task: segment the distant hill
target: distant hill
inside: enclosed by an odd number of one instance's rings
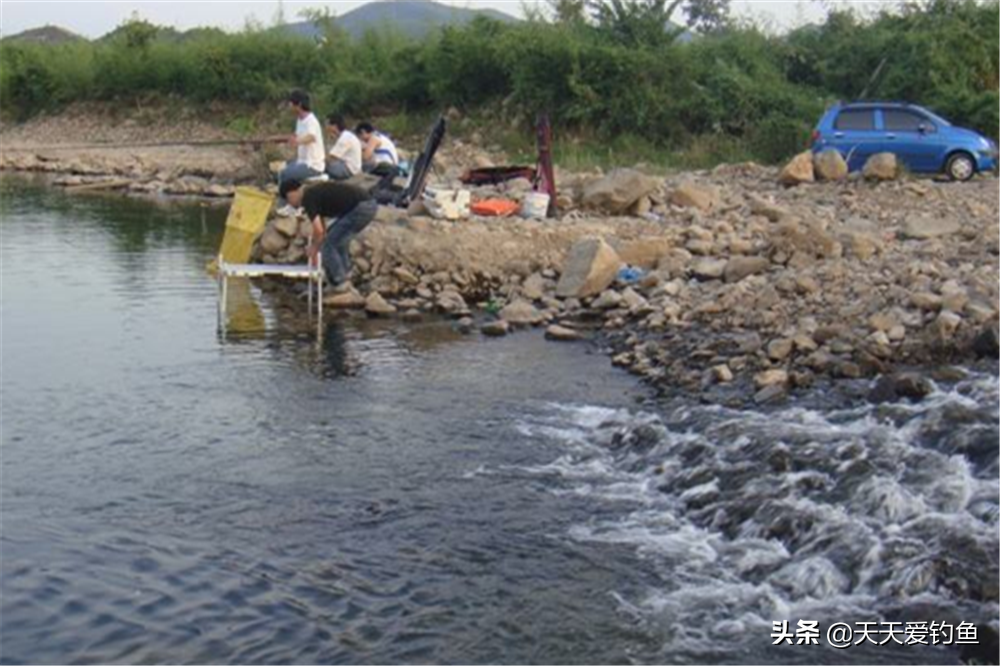
[[[61,27],[49,25],[43,27],[30,29],[10,36],[4,37],[4,41],[15,41],[45,44],[60,44],[79,41],[85,41],[85,38]]]
[[[479,15],[504,22],[516,22],[516,18],[494,9],[470,9],[446,5],[430,0],[376,0],[334,18],[334,23],[353,37],[359,37],[369,30],[387,28],[413,38],[420,38],[444,26],[466,25]],[[321,30],[309,21],[284,24],[278,28],[303,37],[315,38],[321,36]]]

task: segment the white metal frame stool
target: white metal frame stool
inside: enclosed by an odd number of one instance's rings
[[[322,254],[317,252],[315,262],[304,265],[280,264],[235,264],[225,262],[221,253],[218,258],[218,278],[219,296],[218,329],[225,334],[226,327],[228,292],[228,279],[232,277],[252,278],[257,277],[282,277],[290,279],[305,279],[309,281],[308,290],[308,309],[311,317],[313,310],[313,304],[315,300],[318,334],[321,334],[323,317],[324,274],[322,268]],[[316,296],[314,297],[313,290],[314,282],[316,286]]]

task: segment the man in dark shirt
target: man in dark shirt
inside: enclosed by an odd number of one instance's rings
[[[336,287],[345,282],[350,276],[351,266],[349,248],[352,238],[363,230],[376,216],[377,204],[365,189],[343,182],[324,182],[305,187],[298,180],[285,180],[280,187],[280,195],[294,207],[302,207],[307,217],[313,224],[313,241],[309,249],[310,260],[314,259],[318,247],[322,244],[320,250],[325,271],[330,284]],[[335,218],[329,225],[328,230],[324,225],[324,218]]]

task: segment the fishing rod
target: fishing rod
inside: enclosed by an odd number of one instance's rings
[[[10,146],[5,148],[14,151],[85,150],[151,148],[166,147],[235,146],[250,145],[258,147],[266,143],[283,143],[288,141],[288,136],[274,136],[248,139],[220,140],[196,140],[118,143],[96,143],[27,145],[22,147]]]

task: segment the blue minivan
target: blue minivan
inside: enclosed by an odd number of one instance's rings
[[[861,169],[868,158],[877,153],[886,152],[893,153],[913,173],[944,173],[953,180],[966,181],[977,173],[997,169],[997,144],[974,131],[957,127],[926,109],[913,104],[882,102],[860,102],[834,105],[827,111],[814,131],[812,139],[813,152],[819,152],[833,148],[843,154],[851,171]]]

